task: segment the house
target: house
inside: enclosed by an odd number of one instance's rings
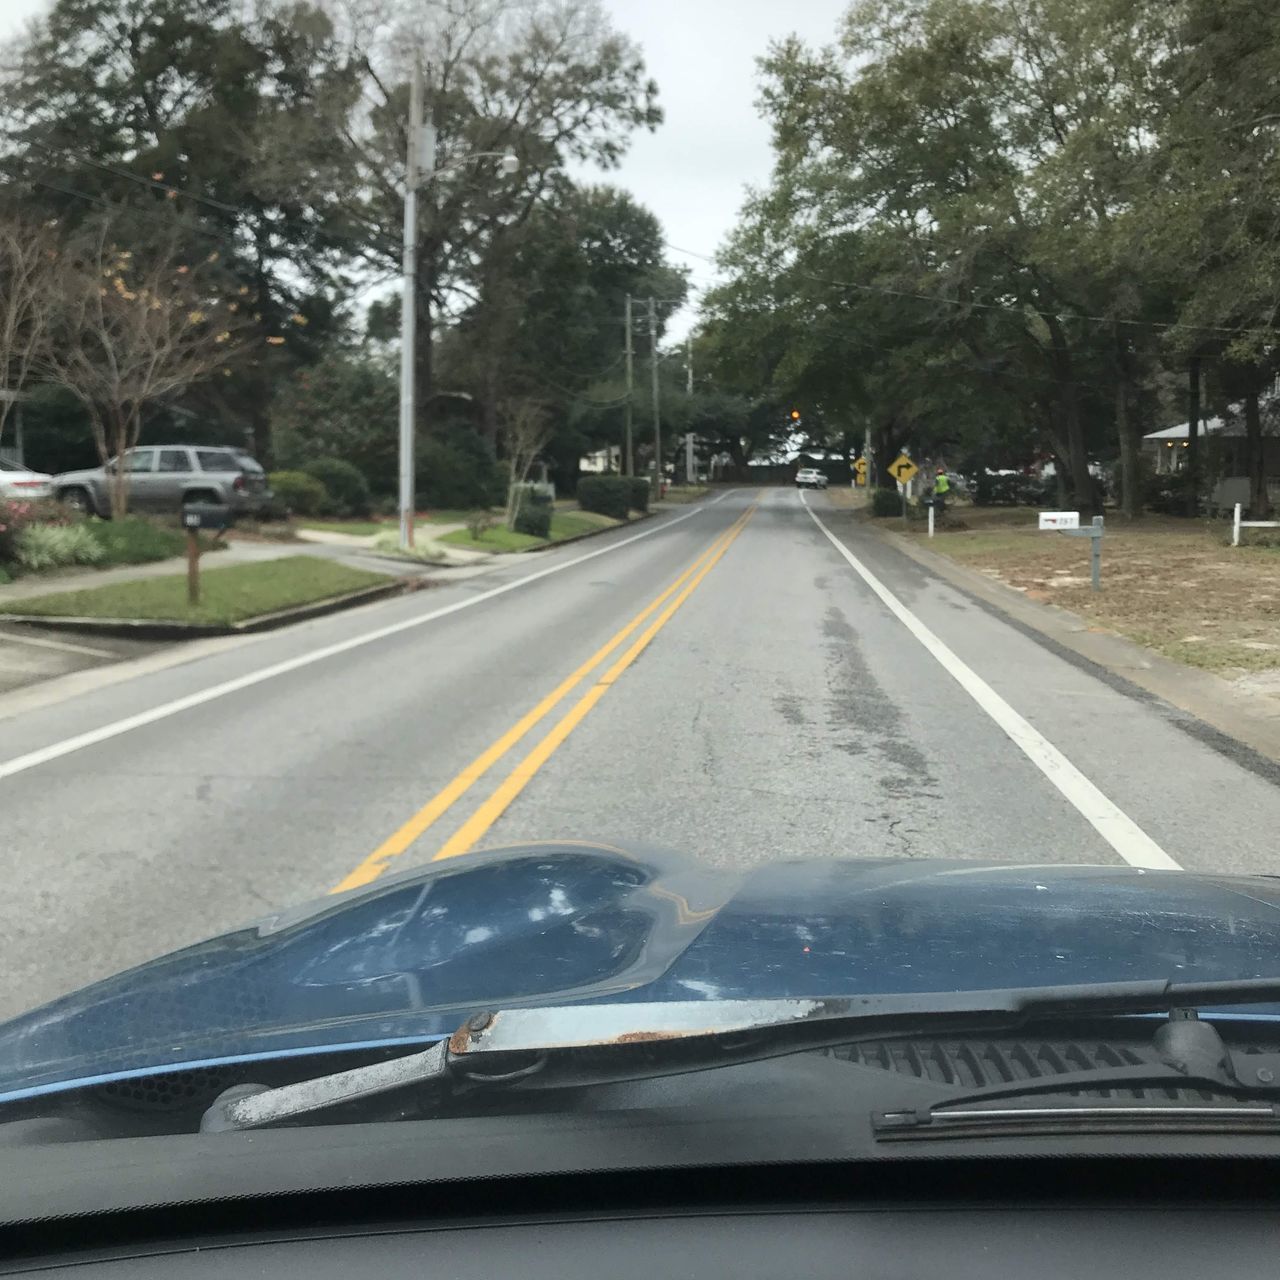
[[[1216,416],[1200,422],[1199,429],[1206,475],[1212,478],[1210,506],[1226,509],[1238,502],[1248,506],[1250,491],[1248,472],[1246,430],[1242,405],[1231,405],[1224,416]],[[1185,469],[1190,433],[1186,422],[1143,436],[1142,449],[1159,475],[1175,474]],[[1268,494],[1273,505],[1280,504],[1280,397],[1265,397],[1261,409],[1263,437],[1263,462]]]

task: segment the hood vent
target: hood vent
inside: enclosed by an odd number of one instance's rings
[[[960,1092],[1093,1070],[1101,1072],[1159,1061],[1151,1045],[1139,1042],[1110,1043],[1102,1041],[1023,1039],[928,1040],[873,1041],[838,1047],[824,1052],[853,1065],[878,1069],[953,1088]],[[1075,1096],[1138,1100],[1215,1102],[1222,1097],[1199,1090],[1168,1088],[1073,1090]],[[1273,1052],[1273,1047],[1232,1048],[1237,1056],[1251,1052]]]

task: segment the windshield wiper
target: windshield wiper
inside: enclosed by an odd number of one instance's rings
[[[948,1035],[1002,1032],[1042,1019],[1157,1013],[1252,1003],[1280,1003],[1280,977],[1229,982],[1185,983],[1150,981],[973,992],[906,994],[820,999],[774,999],[553,1006],[473,1013],[452,1036],[421,1052],[275,1088],[242,1084],[226,1091],[205,1111],[202,1132],[250,1129],[285,1122],[313,1112],[412,1086],[475,1086],[572,1087],[679,1074],[896,1035]],[[1073,1087],[1061,1075],[1053,1078],[1054,1092]],[[1087,1074],[1093,1088],[1104,1087],[1101,1072]],[[1183,1071],[1177,1077],[1183,1085],[1194,1084]],[[1104,1074],[1118,1080],[1126,1068]]]
[[[1154,1034],[1152,1045],[1156,1060],[1125,1066],[1082,1069],[988,1086],[959,1093],[949,1088],[945,1099],[928,1107],[873,1113],[873,1131],[880,1139],[957,1136],[1008,1130],[1067,1131],[1164,1126],[1212,1128],[1264,1125],[1273,1129],[1280,1121],[1280,1108],[1266,1099],[1280,1099],[1280,1053],[1251,1053],[1237,1061],[1215,1027],[1190,1008],[1174,1008]],[[1046,1107],[989,1105],[1047,1095],[1129,1093],[1147,1090],[1173,1090],[1173,1100],[1142,1102],[1108,1098],[1072,1099]],[[1244,1107],[1177,1097],[1188,1092],[1248,1102]]]

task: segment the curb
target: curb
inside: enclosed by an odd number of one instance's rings
[[[1280,701],[1273,714],[1258,715],[1258,696],[1243,692],[1217,675],[1178,663],[1062,607],[1031,600],[1012,587],[917,544],[909,537],[867,521],[858,523],[909,558],[999,614],[1018,629],[1067,653],[1063,655],[1102,669],[1114,681],[1136,687],[1138,696],[1150,694],[1273,762],[1280,762]]]
[[[535,547],[524,548],[510,554],[527,554],[552,550],[573,543],[632,526],[654,517],[657,513],[653,511],[647,511],[616,525],[601,527]]]
[[[405,592],[411,585],[402,579],[292,608],[258,616],[236,624],[206,624],[159,620],[141,620],[10,614],[0,614],[0,622],[89,634],[123,637],[141,640],[189,640],[249,634],[271,630],[337,612]]]

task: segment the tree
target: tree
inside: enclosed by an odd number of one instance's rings
[[[7,211],[0,215],[0,387],[6,394],[0,397],[0,445],[4,438],[4,429],[13,400],[24,392],[30,375],[42,354],[55,295],[56,249],[49,229]]]
[[[44,358],[49,377],[71,391],[86,408],[101,462],[118,459],[137,444],[144,407],[217,372],[228,372],[242,348],[244,322],[237,316],[238,303],[219,297],[220,278],[209,259],[192,266],[174,250],[135,264],[132,252],[119,246],[106,221],[63,250],[53,334]],[[117,460],[110,478],[112,516],[126,514],[130,474]]]
[[[360,246],[358,256],[369,268],[399,273],[409,69],[415,51],[427,62],[426,111],[436,133],[435,169],[421,187],[417,254],[417,389],[422,422],[429,418],[435,382],[435,327],[477,301],[490,271],[492,253],[504,254],[503,237],[529,220],[544,198],[565,186],[562,168],[571,161],[616,166],[632,129],[657,126],[656,85],[647,78],[637,49],[611,29],[597,0],[531,0],[516,7],[487,0],[387,0],[372,21],[344,25],[351,60],[365,71],[364,97],[353,102],[342,88],[333,111],[344,115],[341,146],[317,176],[311,197],[324,215],[331,243]],[[512,150],[521,162],[515,175],[503,175],[492,153]]]
[[[355,251],[321,235],[321,214],[307,197],[318,172],[328,169],[339,136],[328,104],[358,97],[361,71],[345,59],[331,20],[313,4],[266,1],[253,7],[229,0],[55,0],[0,89],[6,140],[4,163],[8,178],[24,187],[23,204],[57,220],[65,235],[101,217],[104,206],[114,213],[119,243],[140,252],[153,243],[165,248],[179,231],[192,261],[217,251],[225,271],[248,290],[245,316],[258,327],[258,350],[197,407],[248,423],[258,454],[270,457],[269,405],[273,387],[315,357],[339,323],[335,306],[349,288],[343,274]]]
[[[550,430],[545,407],[535,401],[520,399],[505,403],[502,410],[503,435],[508,465],[508,486],[506,522],[512,529],[520,506],[522,490],[533,464],[550,438]]]

